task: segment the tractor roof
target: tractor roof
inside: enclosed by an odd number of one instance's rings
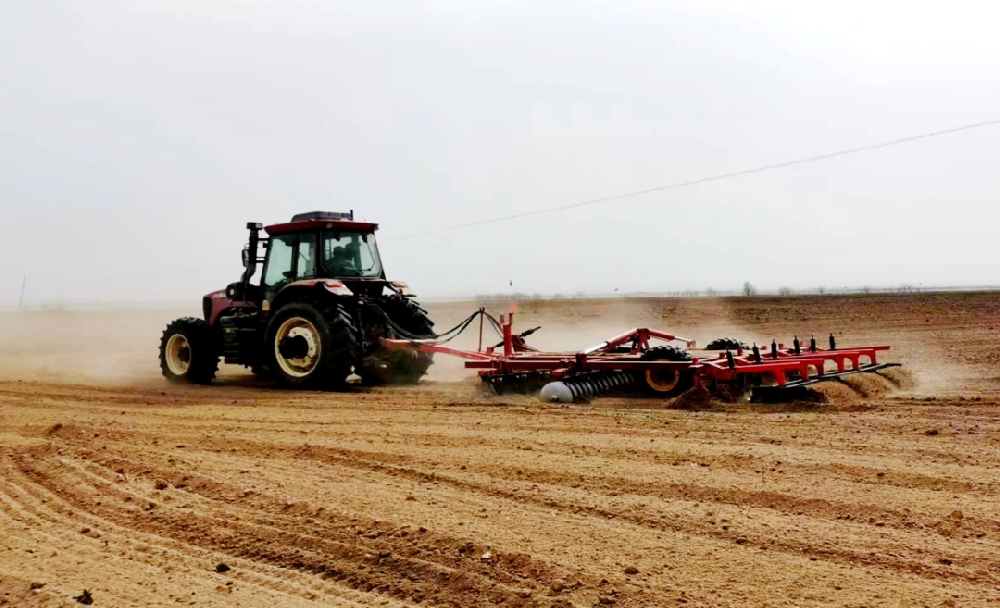
[[[270,236],[294,232],[315,230],[321,228],[349,230],[361,232],[371,232],[378,229],[378,223],[358,222],[353,220],[353,213],[323,212],[310,212],[293,216],[292,221],[268,226],[264,229]]]

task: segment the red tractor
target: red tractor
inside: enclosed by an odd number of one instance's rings
[[[287,387],[330,390],[343,388],[353,372],[367,384],[410,384],[418,382],[432,363],[432,354],[408,349],[384,349],[382,339],[434,339],[434,327],[425,310],[416,303],[405,284],[387,280],[374,239],[378,224],[356,221],[351,213],[314,212],[295,215],[290,222],[263,227],[267,237],[261,236],[262,224],[248,223],[249,243],[243,250],[244,271],[241,280],[203,298],[204,319],[185,317],[169,323],[161,338],[160,362],[163,375],[171,381],[210,384],[218,371],[219,360],[252,368],[255,373],[268,376]],[[259,284],[250,283],[261,263],[264,267]]]

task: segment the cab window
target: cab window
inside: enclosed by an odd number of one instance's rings
[[[314,236],[310,234],[304,235],[279,235],[270,239],[269,249],[266,268],[263,275],[262,284],[264,299],[271,300],[285,285],[300,279],[315,277],[315,243]]]

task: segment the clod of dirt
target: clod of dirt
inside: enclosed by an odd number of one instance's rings
[[[30,584],[30,590],[37,590],[43,588],[46,584],[47,583],[34,582]]]
[[[741,385],[720,382],[715,385],[712,390],[713,396],[719,401],[732,404],[740,402],[746,394],[745,388]]]
[[[46,433],[47,435],[51,435],[57,432],[63,428],[63,424],[61,423],[56,423],[48,429]]]
[[[615,603],[615,599],[605,596],[600,596],[598,599],[599,604],[604,605],[611,605]]]
[[[950,516],[952,520],[959,521],[963,519],[964,519],[964,514],[959,510],[955,510]]]
[[[741,545],[745,545],[748,541],[747,537],[741,536],[736,539],[736,544]]]
[[[557,579],[551,583],[550,587],[553,592],[558,594],[562,592],[566,585],[564,581]]]
[[[630,566],[626,567],[624,572],[629,575],[634,575],[639,573],[639,569],[634,566]]]
[[[230,571],[231,569],[228,565],[224,563],[220,563],[215,567],[215,571],[219,573],[224,573]]]
[[[681,409],[706,409],[712,407],[713,399],[711,392],[706,388],[701,386],[691,388],[675,399],[672,404],[673,407]]]
[[[896,389],[896,385],[888,379],[877,373],[862,373],[843,377],[840,381],[848,386],[862,397],[869,398],[884,395]]]
[[[81,595],[75,596],[74,595],[74,599],[79,603],[85,605],[93,605],[93,599],[92,595],[88,590],[84,589]]]
[[[856,402],[859,394],[843,382],[823,382],[805,387],[805,396],[802,400],[810,403],[833,404],[848,404]]]
[[[527,598],[531,597],[532,593],[532,591],[533,590],[524,588],[517,591],[517,595],[522,598]]]
[[[938,435],[940,430],[936,429],[927,429],[929,430],[925,431],[925,435],[934,436]]]
[[[85,527],[80,530],[81,535],[82,534],[87,534],[91,532],[91,530],[89,527]]]

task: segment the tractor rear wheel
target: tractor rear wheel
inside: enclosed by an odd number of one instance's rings
[[[639,373],[639,383],[649,395],[660,397],[668,397],[677,395],[686,390],[692,385],[692,376],[689,370],[669,369],[671,370],[649,370]],[[641,361],[690,361],[691,357],[686,350],[671,346],[658,346],[650,349],[642,354]]]
[[[293,388],[324,390],[343,389],[358,357],[359,349],[356,329],[348,312],[337,302],[309,301],[288,304],[280,308],[269,322],[265,346],[269,370],[280,383]]]
[[[405,385],[417,384],[426,373],[433,362],[433,354],[407,348],[398,349],[382,349],[363,360],[359,374],[365,383],[371,385],[382,385],[386,384]],[[384,299],[380,304],[383,311],[393,323],[409,335],[403,335],[391,327],[387,328],[388,337],[405,338],[435,338],[434,325],[424,310],[414,300],[398,295],[394,295]]]
[[[205,320],[191,317],[186,317],[171,322],[162,334],[160,348],[160,363],[162,375],[172,382],[199,384],[211,384],[218,370],[219,360],[219,345],[212,328]]]

